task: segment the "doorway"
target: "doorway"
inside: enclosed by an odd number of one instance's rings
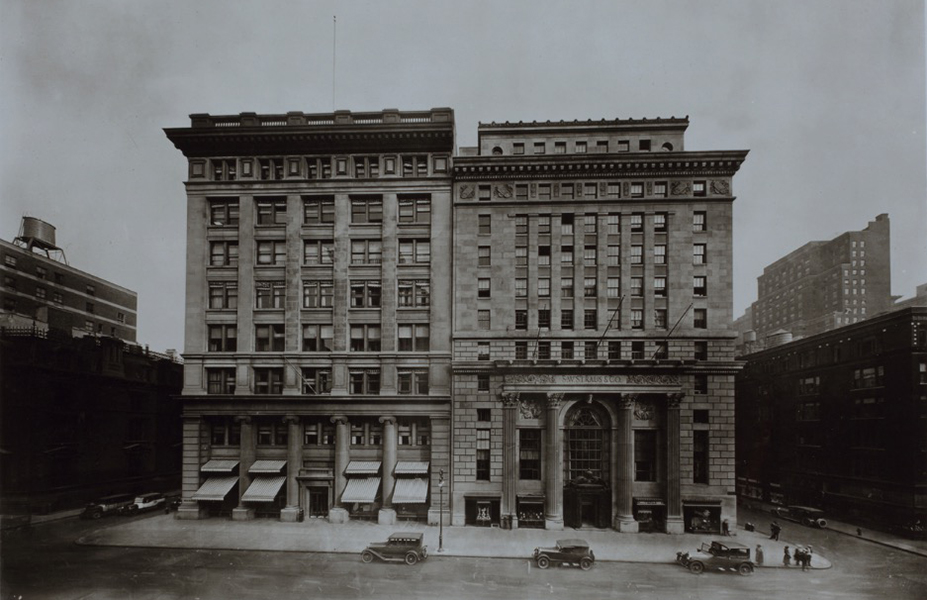
[[[324,518],[328,516],[329,508],[329,487],[325,486],[312,486],[307,488],[308,496],[308,512],[310,518]]]

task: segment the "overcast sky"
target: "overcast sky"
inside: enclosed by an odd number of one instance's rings
[[[0,0],[0,238],[13,241],[24,213],[52,223],[71,265],[136,291],[139,297],[139,341],[159,350],[183,347],[186,161],[161,132],[163,127],[189,127],[189,113],[235,114],[239,113],[330,112],[333,107],[333,15],[337,15],[336,108],[354,110],[455,108],[458,146],[475,145],[478,121],[690,116],[687,150],[750,149],[749,156],[735,179],[734,269],[735,317],[756,298],[756,279],[763,267],[803,244],[861,228],[881,212],[892,216],[892,292],[908,297],[927,277],[927,182],[925,178],[925,17],[923,0],[674,1],[368,2],[189,0]]]

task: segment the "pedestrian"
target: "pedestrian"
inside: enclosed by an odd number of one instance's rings
[[[807,563],[809,570],[811,567],[811,561],[813,553],[813,548],[810,544],[807,547],[807,553],[806,557]]]
[[[771,534],[769,538],[778,541],[781,530],[781,528],[777,522],[773,521],[770,527]]]
[[[795,548],[795,557],[796,561],[801,567],[802,571],[805,571],[807,566],[807,553],[806,549],[802,548]]]
[[[857,532],[857,536],[862,537],[863,533],[861,528],[857,527],[856,532]]]
[[[729,522],[726,518],[722,523],[722,534],[725,536],[730,536],[730,529]]]
[[[762,566],[764,562],[764,552],[762,546],[758,544],[756,547],[755,561],[758,566]]]
[[[783,560],[783,564],[785,567],[789,567],[791,563],[791,557],[789,551],[789,547],[785,545],[784,549]]]

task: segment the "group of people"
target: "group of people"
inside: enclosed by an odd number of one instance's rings
[[[796,566],[801,566],[803,572],[804,571],[811,567],[811,559],[813,552],[812,546],[804,547],[796,547],[794,550],[794,556],[790,556],[789,547],[785,545],[783,557],[783,565],[787,567],[791,566],[791,562],[794,557],[794,559]]]

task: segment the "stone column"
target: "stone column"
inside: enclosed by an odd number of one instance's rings
[[[198,502],[192,499],[193,494],[200,488],[200,471],[203,445],[201,427],[202,420],[200,416],[184,415],[182,424],[183,440],[182,502],[176,514],[176,519],[189,520],[195,520],[205,517],[205,511],[201,509]]]
[[[563,485],[562,462],[562,444],[559,425],[559,411],[564,393],[547,393],[545,457],[545,528],[549,530],[563,530]]]
[[[634,469],[633,456],[632,413],[638,394],[619,394],[618,401],[618,425],[616,430],[618,454],[616,458],[618,463],[616,484],[617,488],[617,513],[615,517],[615,528],[620,532],[638,532],[638,525],[633,516],[633,479]]]
[[[255,459],[256,452],[253,423],[250,416],[242,416],[235,419],[240,425],[240,451],[239,474],[239,504],[232,512],[232,520],[249,520],[254,518],[255,509],[246,507],[241,500],[251,483],[251,477],[248,471]]]
[[[297,478],[302,464],[302,442],[301,419],[296,416],[288,415],[282,420],[287,424],[288,432],[286,493],[286,506],[281,511],[280,519],[284,522],[298,522],[300,513],[299,500],[299,486]]]
[[[666,468],[666,479],[667,483],[666,494],[666,533],[684,533],[684,523],[682,510],[681,493],[680,454],[680,407],[684,397],[684,393],[673,393],[667,395],[666,413],[666,447],[667,451]]]
[[[518,529],[517,504],[518,461],[517,450],[517,409],[519,401],[519,394],[515,392],[506,392],[501,394],[503,409],[503,491],[501,513],[503,528]]]
[[[341,498],[346,485],[346,479],[344,473],[350,459],[350,427],[347,417],[343,415],[331,416],[331,422],[335,424],[336,432],[334,478],[335,487],[334,492],[334,505],[329,512],[329,522],[334,523],[344,523],[348,521],[348,512],[341,504]]]
[[[382,448],[382,506],[378,515],[378,522],[382,525],[394,525],[396,521],[396,512],[392,506],[392,497],[395,479],[393,474],[397,461],[398,444],[397,433],[397,419],[392,416],[383,416],[378,419],[383,425]]]

